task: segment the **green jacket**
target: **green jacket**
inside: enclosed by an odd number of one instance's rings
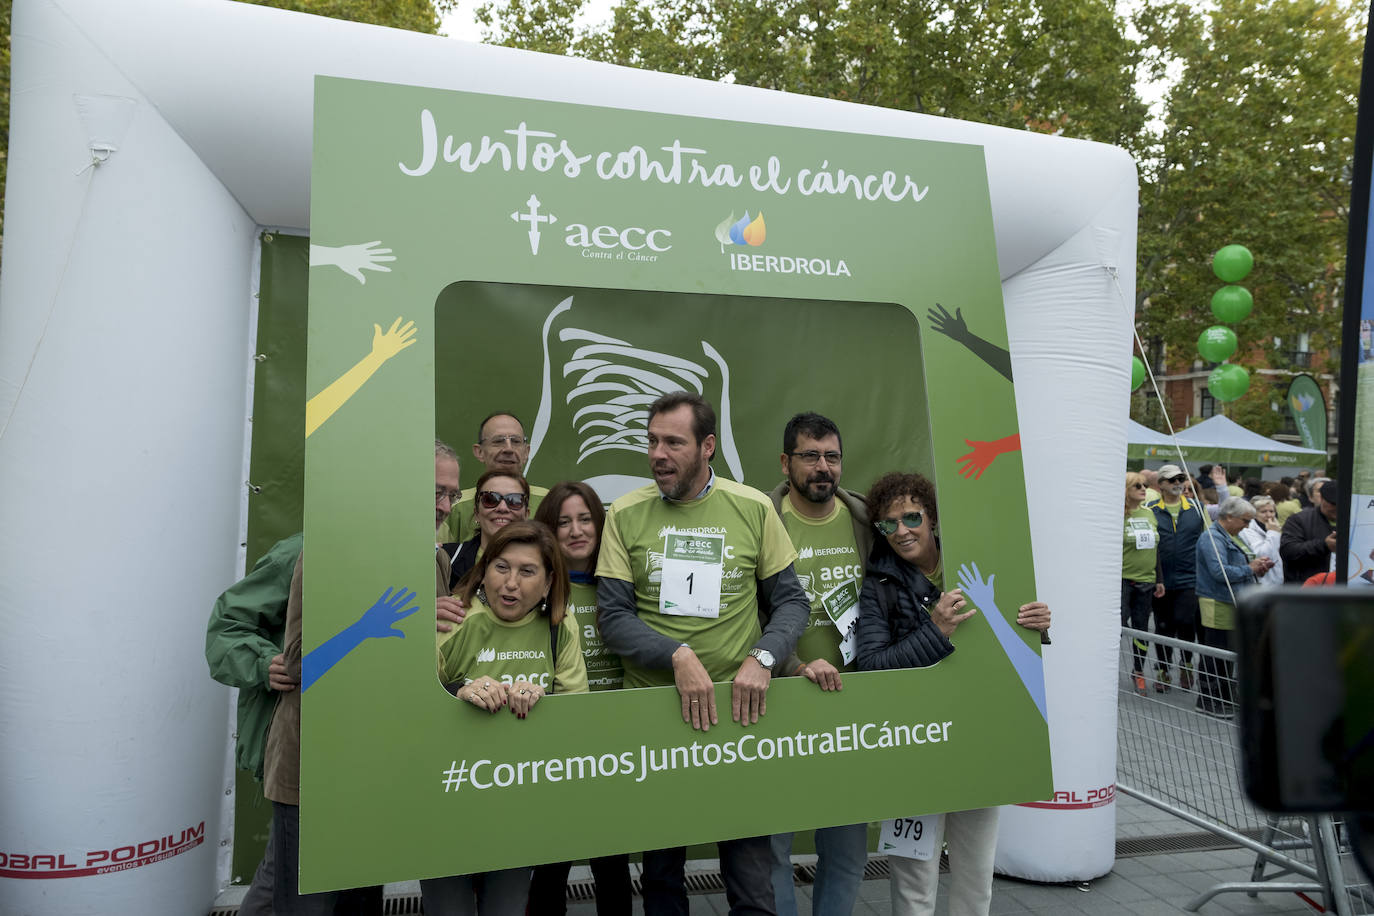
[[[211,676],[221,683],[239,688],[237,723],[236,766],[252,773],[260,783],[263,777],[264,746],[278,695],[268,687],[268,671],[272,658],[281,652],[290,582],[303,542],[299,532],[276,543],[243,579],[228,588],[216,601],[207,626],[205,654]]]

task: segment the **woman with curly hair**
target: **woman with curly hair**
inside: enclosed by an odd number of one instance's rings
[[[955,650],[951,640],[960,625],[974,615],[960,589],[945,590],[934,483],[920,474],[892,472],[875,481],[866,503],[878,534],[866,566],[857,627],[857,664],[861,671],[934,665]],[[997,807],[941,814],[933,830],[936,851],[944,838],[948,842],[951,864],[950,916],[988,916],[997,832]],[[939,853],[925,861],[890,856],[891,906],[893,914],[927,916],[934,913],[938,885]],[[1021,606],[1016,623],[1044,633],[1050,625],[1050,609],[1040,601]]]

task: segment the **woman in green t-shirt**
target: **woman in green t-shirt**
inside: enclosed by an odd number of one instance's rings
[[[596,622],[596,568],[606,513],[599,497],[587,483],[567,480],[552,487],[536,511],[536,520],[548,526],[554,533],[570,578],[569,607],[577,621],[590,691],[618,689],[623,685],[623,666],[618,656],[604,648]],[[632,892],[628,853],[590,859],[596,890],[595,901],[598,916],[631,916]],[[529,916],[562,916],[566,911],[567,882],[572,862],[544,864],[535,868],[530,891]]]
[[[440,676],[444,683],[461,682],[456,698],[492,714],[506,709],[523,720],[547,693],[586,693],[586,670],[574,615],[567,612],[569,581],[555,537],[545,525],[529,521],[513,521],[493,533],[459,595],[469,612],[441,649]],[[423,880],[421,884],[425,912],[442,916],[524,916],[529,893],[530,867],[520,867],[475,874]]]
[[[1128,471],[1126,478],[1121,589],[1121,626],[1143,631],[1147,629],[1153,597],[1163,597],[1164,591],[1159,569],[1157,521],[1153,510],[1142,507],[1148,490],[1143,475]],[[1133,685],[1137,693],[1144,694],[1146,690],[1143,663],[1149,649],[1141,639],[1132,639]],[[1158,683],[1155,689],[1162,690],[1164,685]]]

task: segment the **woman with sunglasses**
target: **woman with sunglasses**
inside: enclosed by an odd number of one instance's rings
[[[543,499],[535,518],[554,532],[570,578],[569,608],[577,621],[590,690],[620,689],[625,671],[619,657],[605,648],[596,626],[596,569],[605,517],[601,500],[587,483],[567,481],[555,485]],[[632,894],[628,853],[590,859],[590,866],[595,882],[595,901],[598,916],[631,916]],[[530,916],[562,916],[566,911],[567,882],[572,862],[535,866],[528,907]]]
[[[1147,629],[1152,606],[1152,598],[1164,596],[1158,549],[1158,523],[1153,511],[1144,507],[1147,490],[1144,476],[1136,472],[1127,472],[1125,490],[1122,573],[1121,586],[1121,626],[1143,631]],[[1143,670],[1148,648],[1143,642],[1132,639],[1133,665],[1132,683],[1137,694],[1145,695],[1146,681]]]
[[[506,710],[524,720],[547,693],[586,693],[587,679],[577,623],[568,609],[569,581],[553,532],[540,523],[522,520],[509,523],[494,532],[459,594],[468,614],[440,650],[440,680],[458,684],[457,699],[491,715]],[[424,912],[438,916],[524,916],[529,894],[531,868],[523,867],[421,881]]]
[[[514,521],[529,519],[530,485],[524,477],[504,470],[489,470],[479,478],[475,487],[474,516],[477,532],[467,541],[458,546],[455,553],[450,545],[445,545],[452,558],[451,565],[450,588],[457,590],[465,575],[473,569],[491,539],[500,529]]]
[[[955,650],[951,640],[959,625],[974,615],[960,589],[945,590],[938,531],[938,513],[933,482],[921,475],[892,472],[875,482],[867,497],[867,508],[878,534],[866,565],[857,626],[856,663],[860,670],[925,667],[941,660]],[[935,822],[934,843],[937,851],[943,839],[949,842],[952,878],[949,913],[954,916],[986,916],[990,906],[998,808],[945,813]],[[926,861],[890,856],[892,913],[933,915],[938,887],[939,854]],[[1049,628],[1050,611],[1041,601],[1021,606],[1016,623],[1043,633]]]

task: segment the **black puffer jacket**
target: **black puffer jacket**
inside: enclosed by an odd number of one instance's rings
[[[932,666],[953,652],[954,647],[933,622],[928,610],[942,594],[916,567],[896,555],[884,538],[875,539],[860,596],[856,638],[856,663],[859,670],[876,670]],[[885,590],[890,597],[886,611],[882,596]]]

